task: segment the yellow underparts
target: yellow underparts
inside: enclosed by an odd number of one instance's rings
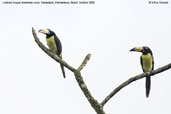
[[[140,56],[142,57],[142,66],[145,72],[148,72],[152,70],[153,66],[153,60],[151,59],[153,59],[150,53],[148,54]]]
[[[56,45],[54,36],[49,37],[51,38],[46,38],[47,44],[49,48],[52,52],[56,54],[57,50],[57,46]]]

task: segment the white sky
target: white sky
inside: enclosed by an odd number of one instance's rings
[[[38,47],[33,38],[31,28],[34,27],[37,31],[42,28],[49,28],[53,30],[61,40],[63,47],[63,57],[66,62],[77,68],[88,53],[93,54],[89,62],[82,72],[83,77],[88,87],[95,98],[100,102],[116,87],[121,83],[131,77],[143,72],[140,65],[140,53],[130,53],[129,50],[136,46],[149,46],[153,52],[155,63],[155,68],[157,68],[171,62],[170,44],[171,40],[171,3],[166,5],[162,4],[155,5],[149,4],[147,0],[138,1],[136,0],[97,0],[94,5],[5,5],[0,2],[0,29],[1,33],[0,44],[1,57],[0,62],[0,113],[3,114],[64,114],[70,113],[75,114],[96,114],[78,86],[72,73],[66,69],[66,79],[63,79],[62,73],[58,64],[48,56]],[[111,114],[115,113],[122,114],[170,114],[171,98],[171,69],[165,72],[152,77],[152,85],[149,99],[145,98],[145,83],[144,79],[135,82],[126,87],[122,90],[105,105],[104,109],[107,114]],[[38,33],[41,41],[46,45],[45,36]]]

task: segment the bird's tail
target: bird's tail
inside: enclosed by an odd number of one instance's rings
[[[64,66],[61,64],[60,64],[63,75],[64,79],[66,77],[65,74]]]
[[[62,72],[64,79],[66,77],[64,67],[61,63],[60,65]],[[62,54],[61,54],[59,56],[62,60]]]
[[[151,85],[151,78],[152,77],[148,76],[146,78],[146,97],[150,97],[149,96]]]

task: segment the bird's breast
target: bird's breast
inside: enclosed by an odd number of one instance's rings
[[[47,44],[50,50],[54,53],[58,52],[57,51],[57,49],[54,36],[49,37],[51,38],[46,38]]]
[[[153,59],[151,54],[150,53],[148,54],[140,56],[142,57],[142,66],[145,72],[148,72],[152,70],[153,66]]]

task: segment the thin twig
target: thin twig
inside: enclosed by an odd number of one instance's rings
[[[100,103],[102,107],[111,99],[114,95],[126,86],[135,81],[143,78],[148,76],[152,76],[156,74],[160,73],[171,68],[171,63],[169,64],[164,66],[150,72],[140,74],[136,76],[132,77],[121,84],[112,91],[104,100]]]
[[[77,70],[80,71],[83,69],[89,60],[91,56],[91,54],[88,54],[85,58],[82,63],[78,68]]]

